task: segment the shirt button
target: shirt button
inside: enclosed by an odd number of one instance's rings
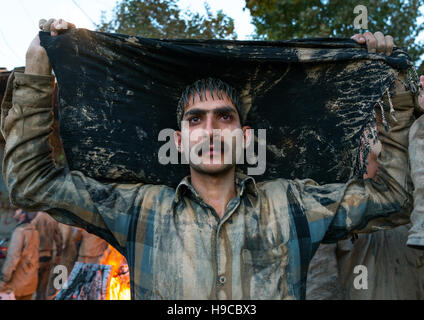
[[[225,284],[226,282],[226,277],[222,275],[222,276],[219,277],[219,281],[221,284]]]

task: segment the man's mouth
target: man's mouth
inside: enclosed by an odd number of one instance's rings
[[[209,149],[206,149],[206,148],[208,147],[204,144],[200,145],[198,151],[198,156],[202,156],[204,154],[203,150],[207,150],[205,153],[206,156],[212,156],[216,154],[220,154],[223,152],[224,148],[224,141],[223,143],[222,141],[221,146],[217,145],[212,145],[214,144],[209,145]]]

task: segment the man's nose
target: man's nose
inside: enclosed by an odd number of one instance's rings
[[[215,120],[212,116],[208,116],[206,120],[204,129],[211,138],[214,134],[214,130],[218,129],[217,124]]]

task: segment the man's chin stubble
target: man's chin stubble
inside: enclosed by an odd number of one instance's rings
[[[190,168],[199,173],[204,175],[215,176],[225,175],[226,174],[234,168],[236,166],[233,164],[226,164],[221,167],[216,169],[204,167],[200,164],[201,165],[195,165],[191,163]]]

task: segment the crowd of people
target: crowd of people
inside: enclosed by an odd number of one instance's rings
[[[99,263],[108,250],[108,243],[96,236],[82,229],[59,223],[45,212],[27,212],[17,208],[14,217],[18,223],[12,234],[5,261],[0,272],[0,293],[13,297],[17,300],[52,300],[60,288],[54,288],[54,277],[58,275],[53,271],[56,265],[65,266],[69,276],[76,261],[94,264]]]

